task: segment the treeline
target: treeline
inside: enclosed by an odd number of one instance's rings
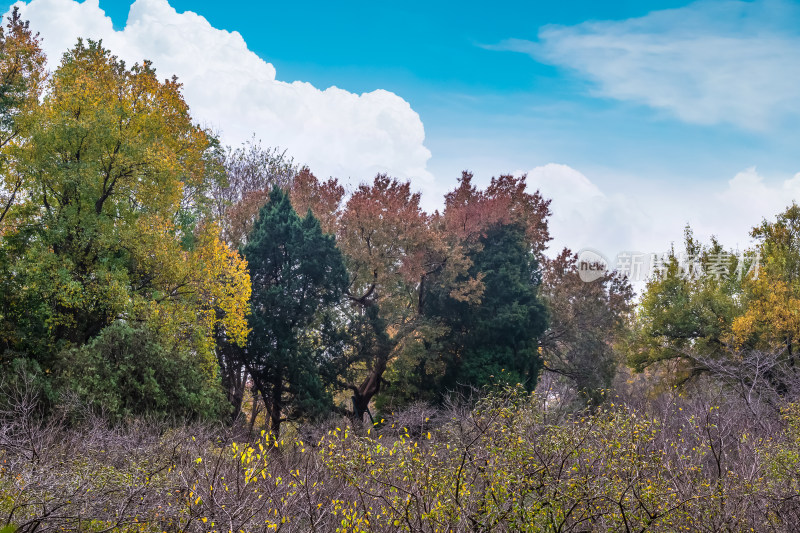
[[[49,74],[36,36],[15,10],[2,37],[2,155],[0,170],[0,366],[6,379],[32,374],[44,392],[45,409],[73,396],[100,409],[112,420],[147,414],[236,421],[245,409],[252,418],[263,408],[270,430],[277,435],[282,422],[309,420],[345,412],[358,421],[418,400],[436,403],[458,390],[519,383],[533,391],[546,358],[588,398],[610,384],[615,360],[612,347],[629,309],[630,289],[612,274],[590,285],[577,282],[575,257],[567,250],[554,261],[543,256],[548,242],[549,200],[526,190],[525,177],[499,176],[484,189],[476,188],[468,171],[445,197],[443,211],[426,214],[410,184],[382,174],[348,192],[335,178],[321,180],[280,152],[253,141],[235,149],[223,148],[212,133],[194,124],[176,79],[161,81],[148,62],[128,67],[100,43],[79,41]],[[587,309],[577,320],[570,305]]]
[[[609,391],[636,385],[652,393],[707,377],[740,391],[755,414],[774,413],[796,397],[800,296],[800,207],[795,205],[751,231],[758,245],[738,254],[713,241],[703,245],[687,226],[683,248],[661,256],[637,306],[626,278],[612,271],[589,283],[580,279],[578,259],[569,249],[548,258],[550,201],[527,189],[525,176],[500,175],[481,190],[466,171],[445,198],[442,210],[427,214],[409,183],[381,174],[349,191],[335,177],[323,181],[280,151],[254,142],[226,149],[211,132],[194,124],[176,79],[160,80],[148,61],[128,67],[100,43],[79,41],[50,73],[37,36],[14,9],[0,37],[0,366],[4,382],[35,377],[45,412],[75,398],[99,410],[112,422],[144,415],[257,423],[278,435],[282,423],[320,420],[336,414],[369,421],[418,401],[440,406],[449,396],[519,384],[531,392],[545,383],[549,396],[577,408],[600,406]]]

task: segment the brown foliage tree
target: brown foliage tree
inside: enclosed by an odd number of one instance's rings
[[[304,168],[294,179],[291,194],[293,204],[300,212],[309,209],[322,221],[325,230],[336,232],[338,244],[346,256],[350,277],[350,284],[347,294],[353,312],[352,321],[358,340],[355,357],[362,365],[351,381],[343,385],[353,392],[354,415],[359,418],[366,412],[371,401],[381,389],[384,373],[393,360],[413,345],[425,344],[442,331],[422,314],[427,283],[446,284],[452,297],[460,301],[479,302],[482,290],[480,276],[469,276],[469,252],[480,246],[479,241],[488,229],[499,224],[518,224],[525,229],[532,251],[540,256],[550,238],[546,218],[550,214],[549,203],[538,192],[527,194],[525,177],[502,176],[493,179],[485,191],[481,191],[471,184],[472,176],[468,171],[463,174],[458,188],[445,197],[445,212],[429,215],[420,208],[420,194],[411,192],[410,184],[382,175],[377,175],[371,184],[361,184],[342,206],[344,190],[334,178],[322,183]]]
[[[592,282],[585,282],[578,276],[578,257],[568,249],[564,249],[555,259],[545,261],[543,280],[543,293],[550,312],[550,325],[540,341],[544,359],[545,369],[565,377],[593,406],[601,402],[603,389],[609,388],[620,362],[615,350],[615,343],[624,332],[627,318],[632,309],[633,291],[626,278],[614,272],[605,274]]]

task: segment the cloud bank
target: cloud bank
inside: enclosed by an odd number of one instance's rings
[[[787,2],[771,0],[748,2],[734,0],[714,1],[705,0],[678,9],[655,11],[643,17],[619,21],[586,22],[573,26],[545,26],[539,31],[538,42],[510,39],[488,48],[528,53],[538,61],[563,67],[592,82],[596,95],[645,105],[668,112],[689,123],[707,124],[728,123],[749,130],[764,130],[782,121],[787,114],[795,118],[800,112],[800,34],[797,29],[800,21],[800,7]]]
[[[748,232],[766,218],[770,221],[800,196],[800,173],[784,178],[766,178],[753,167],[742,170],[730,179],[698,185],[691,190],[670,186],[643,185],[612,194],[603,191],[579,171],[565,165],[549,164],[528,170],[529,187],[537,188],[547,197],[552,198],[551,234],[555,237],[548,255],[554,255],[565,246],[577,251],[583,248],[596,249],[612,260],[621,252],[662,253],[669,251],[671,243],[675,243],[676,250],[682,250],[683,229],[687,223],[691,225],[697,237],[707,243],[713,234],[726,248],[744,250],[753,244]]]
[[[23,16],[42,37],[51,68],[56,66],[62,54],[81,37],[103,40],[105,46],[129,64],[150,58],[160,77],[176,75],[184,85],[184,94],[196,120],[220,133],[223,143],[237,145],[254,135],[266,145],[284,147],[300,163],[307,164],[321,177],[332,175],[357,182],[370,179],[378,172],[388,172],[401,178],[414,179],[417,186],[425,187],[432,177],[425,167],[431,154],[424,144],[425,132],[420,118],[407,102],[395,94],[384,90],[356,94],[334,87],[321,90],[308,83],[278,81],[274,66],[250,51],[239,33],[216,29],[203,17],[190,12],[177,13],[166,0],[137,0],[131,7],[125,29],[116,31],[96,0],[81,3],[71,0],[33,0],[17,3]]]

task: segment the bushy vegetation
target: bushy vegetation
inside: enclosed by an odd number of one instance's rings
[[[592,529],[620,531],[791,531],[799,520],[800,410],[793,404],[772,419],[748,417],[745,404],[710,384],[690,397],[670,392],[638,408],[615,397],[595,412],[567,415],[544,398],[513,388],[474,401],[435,409],[416,406],[371,426],[351,426],[346,419],[330,420],[325,426],[307,426],[278,440],[265,431],[255,437],[220,425],[177,425],[139,421],[113,427],[90,416],[68,426],[61,421],[36,417],[31,392],[23,390],[4,412],[0,448],[1,524],[15,524],[23,531],[433,531],[584,531]]]
[[[180,418],[198,417],[218,420],[226,408],[225,398],[217,382],[212,380],[194,363],[192,355],[175,347],[171,352],[149,329],[132,327],[123,323],[116,323],[104,328],[91,342],[62,357],[67,366],[63,373],[64,378],[78,397],[113,420],[151,414],[167,413]]]

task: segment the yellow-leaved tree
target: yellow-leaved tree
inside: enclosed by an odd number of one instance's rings
[[[211,154],[217,143],[202,129],[193,123],[176,78],[160,81],[149,62],[128,67],[99,43],[79,41],[64,57],[46,84],[43,100],[36,107],[26,139],[15,147],[13,171],[23,177],[17,199],[8,209],[15,228],[4,235],[2,243],[2,265],[8,289],[3,297],[5,349],[24,354],[43,368],[69,375],[82,364],[75,350],[88,345],[110,326],[147,330],[167,353],[180,353],[203,373],[203,386],[219,388],[213,347],[219,330],[236,342],[245,342],[250,284],[245,261],[221,240],[219,229],[208,216],[207,193],[218,173]],[[141,377],[117,375],[119,379],[162,380],[148,368]],[[85,383],[81,390],[93,389]]]
[[[745,291],[747,310],[733,322],[732,331],[736,345],[759,349],[784,351],[788,361],[794,366],[800,339],[800,206],[793,204],[771,222],[766,221],[752,230],[751,235],[760,241],[759,247],[760,265],[746,280]]]

